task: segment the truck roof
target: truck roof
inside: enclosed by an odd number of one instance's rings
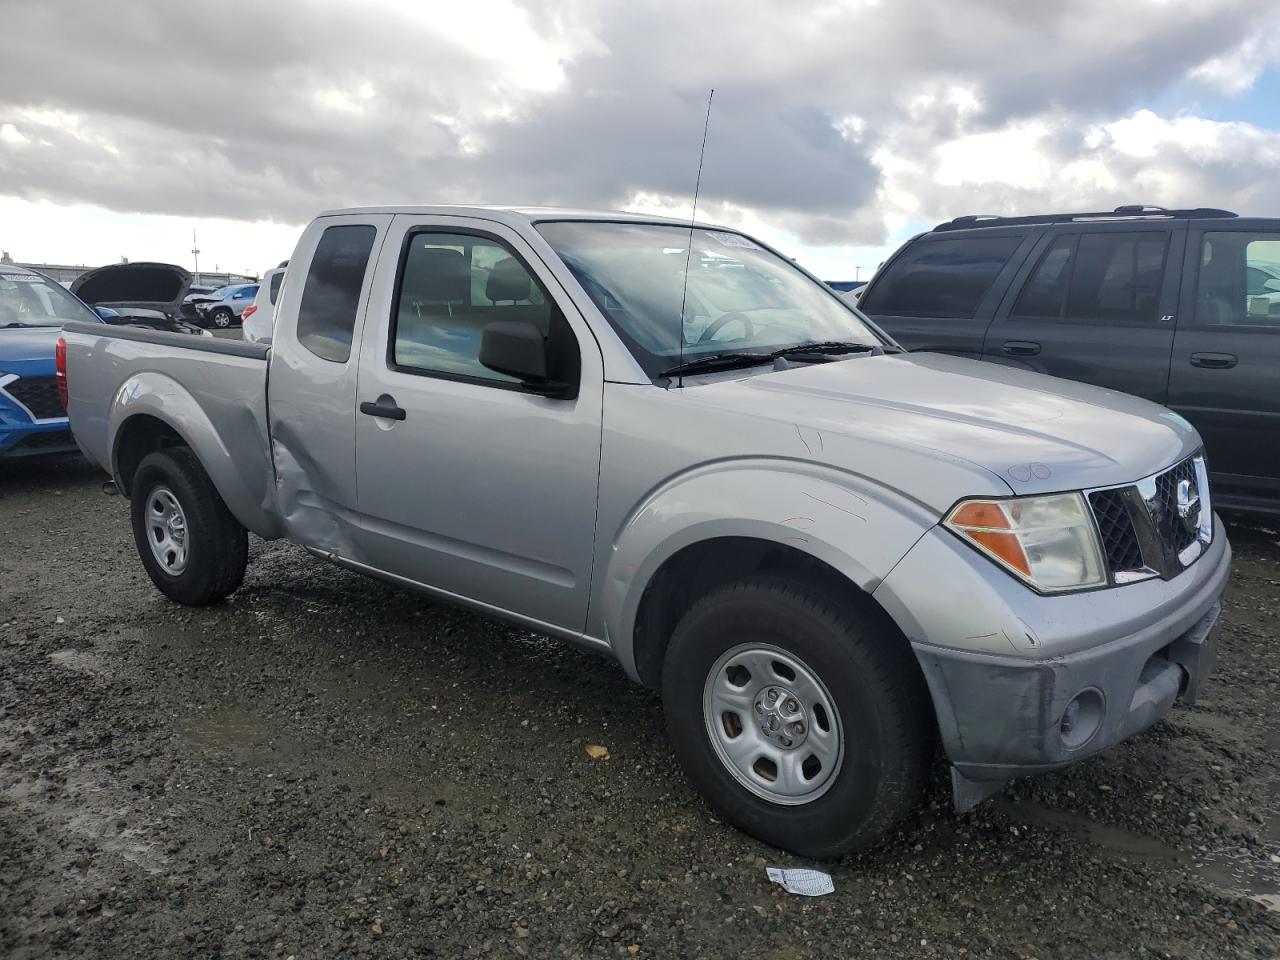
[[[689,220],[653,215],[616,211],[550,206],[456,205],[390,205],[334,209],[321,212],[320,217],[374,214],[428,216],[432,215],[453,216],[471,216],[508,222],[536,223],[542,221],[561,220],[646,223],[689,227]],[[698,221],[695,225],[700,228],[730,230],[734,229]]]

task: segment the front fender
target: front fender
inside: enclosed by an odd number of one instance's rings
[[[652,491],[626,519],[614,537],[608,557],[601,597],[605,633],[620,662],[631,676],[638,679],[634,648],[635,623],[645,589],[662,565],[685,547],[707,540],[726,537],[751,538],[789,546],[828,564],[869,594],[922,535],[938,521],[925,506],[861,477],[818,464],[778,459],[759,459],[709,464],[681,474]]]
[[[217,427],[193,395],[173,378],[151,370],[133,375],[122,383],[112,402],[108,420],[111,456],[111,471],[121,489],[128,487],[119,470],[119,440],[129,420],[143,415],[162,422],[174,430],[195,453],[228,508],[242,525],[266,539],[282,535],[274,504],[274,472],[267,454],[269,444],[264,421],[250,401],[229,398],[218,412],[222,428]]]

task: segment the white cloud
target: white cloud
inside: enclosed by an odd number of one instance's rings
[[[1188,74],[1190,79],[1219,93],[1231,96],[1242,94],[1251,89],[1259,76],[1270,65],[1280,61],[1280,28],[1273,20],[1261,22],[1257,31],[1250,34],[1236,47],[1213,57],[1194,67]]]
[[[15,248],[55,238],[30,212],[108,210],[120,218],[154,218],[155,232],[120,234],[144,245],[173,232],[172,259],[185,258],[187,223],[242,224],[243,247],[268,263],[275,223],[297,225],[321,208],[376,202],[521,202],[684,211],[692,190],[707,89],[717,88],[700,207],[707,217],[746,227],[834,271],[852,258],[868,258],[915,226],[971,211],[1012,212],[1133,202],[1234,203],[1257,213],[1276,213],[1273,130],[1134,108],[1191,85],[1229,92],[1247,90],[1280,46],[1280,11],[1272,0],[1206,0],[1196,5],[1149,0],[1063,0],[1054,4],[927,0],[893,3],[637,0],[479,0],[450,6],[395,0],[356,5],[336,0],[228,0],[217,18],[195,5],[156,0],[84,8],[50,0],[5,11],[8,37],[59,36],[58,44],[10,43],[0,71],[0,194],[20,198],[27,215],[0,225],[4,243]],[[192,58],[192,36],[224,58]]]

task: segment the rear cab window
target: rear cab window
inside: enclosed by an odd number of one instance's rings
[[[876,278],[858,306],[865,314],[887,316],[972,318],[998,276],[1022,243],[1023,235],[931,237],[914,242],[888,265],[883,275]]]
[[[308,351],[321,358],[338,364],[349,360],[360,295],[376,233],[375,226],[363,224],[345,224],[328,227],[324,232],[312,257],[298,310],[297,339]]]

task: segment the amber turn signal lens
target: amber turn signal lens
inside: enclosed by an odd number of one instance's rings
[[[1027,577],[1031,577],[1031,567],[1019,537],[1011,531],[1012,525],[1002,504],[989,501],[971,501],[962,505],[954,511],[948,522],[950,527],[1005,564]]]
[[[1071,492],[998,499],[973,499],[956,505],[943,523],[946,527],[1010,572],[1041,592],[1072,590],[1105,585],[1107,581],[1105,563],[1097,537],[1095,524],[1082,493]]]
[[[1010,523],[1001,505],[997,503],[985,501],[970,501],[960,506],[951,516],[950,523],[954,526],[982,529],[1010,529]]]

